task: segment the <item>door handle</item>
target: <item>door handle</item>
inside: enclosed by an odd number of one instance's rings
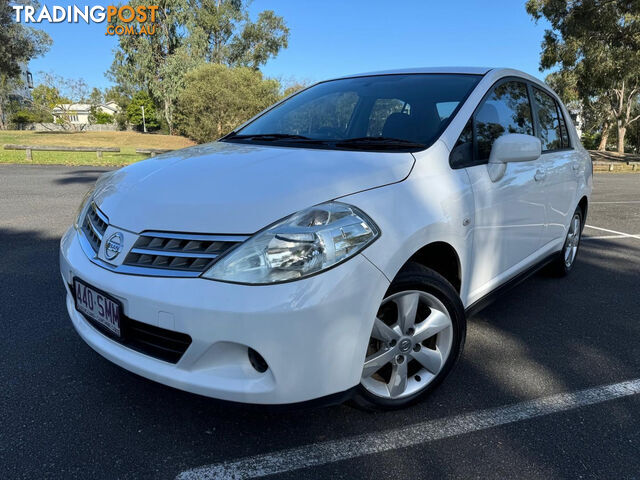
[[[534,176],[534,180],[537,182],[541,181],[545,179],[546,175],[543,171],[538,170],[535,174]]]
[[[572,166],[573,171],[578,171],[580,167],[578,163],[573,163]]]

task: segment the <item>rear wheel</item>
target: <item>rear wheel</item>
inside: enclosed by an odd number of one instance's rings
[[[565,276],[569,274],[573,267],[578,253],[583,225],[583,217],[582,210],[578,206],[571,220],[563,248],[556,259],[551,263],[550,268],[552,273],[557,276]]]
[[[360,384],[357,388],[354,400],[357,405],[371,409],[393,409],[403,407],[417,400],[435,388],[449,372],[460,356],[466,333],[466,324],[463,306],[456,291],[446,279],[437,273],[418,264],[410,264],[401,271],[393,282],[380,306],[372,331],[364,363]]]

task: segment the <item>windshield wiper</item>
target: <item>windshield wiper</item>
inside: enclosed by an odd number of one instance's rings
[[[360,137],[341,140],[335,143],[338,146],[360,146],[383,147],[417,148],[425,148],[424,144],[419,143],[404,139],[387,137],[383,137]]]
[[[221,139],[224,141],[244,140],[262,142],[274,142],[278,141],[305,144],[310,144],[325,145],[329,147],[347,149],[384,150],[400,149],[401,150],[417,150],[424,149],[426,145],[399,138],[383,137],[361,137],[345,139],[317,139],[306,137],[302,135],[278,133],[262,133],[260,134],[231,134]]]
[[[224,138],[227,139],[253,139],[267,141],[272,141],[285,139],[286,140],[313,140],[309,138],[301,135],[290,134],[276,133],[265,133],[263,134],[240,134],[230,135]]]

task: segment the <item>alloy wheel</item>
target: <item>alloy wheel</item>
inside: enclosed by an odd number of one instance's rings
[[[581,221],[580,217],[576,212],[570,224],[564,249],[564,261],[567,268],[571,267],[576,257],[581,235]]]
[[[443,303],[433,295],[420,290],[411,290],[397,293],[386,298],[381,305],[374,323],[362,372],[361,384],[369,392],[382,398],[397,399],[412,395],[426,388],[443,368],[451,352],[453,337],[453,327],[451,317]]]

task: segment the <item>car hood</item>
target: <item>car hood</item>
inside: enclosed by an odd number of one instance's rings
[[[214,142],[169,153],[128,166],[106,175],[98,181],[94,201],[107,216],[112,225],[137,233],[147,230],[220,234],[251,234],[290,214],[313,205],[364,190],[400,181],[407,177],[413,166],[414,158],[410,153],[362,152],[268,146]]]

